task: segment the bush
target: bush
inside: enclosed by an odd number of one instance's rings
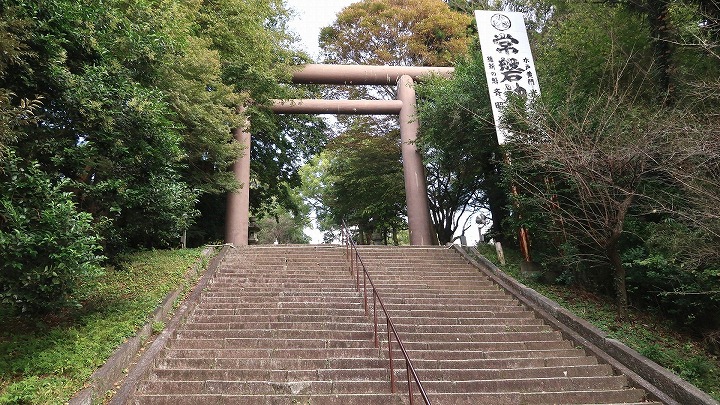
[[[61,184],[53,184],[49,175],[40,170],[37,164],[24,162],[11,152],[0,164],[0,227],[0,302],[15,311],[40,313],[71,304],[78,305],[77,294],[86,281],[101,273],[98,238],[93,228],[91,215],[77,211],[70,194],[61,191]]]

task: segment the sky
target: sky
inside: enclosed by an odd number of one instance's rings
[[[301,41],[300,46],[304,50],[317,61],[319,56],[318,39],[321,28],[331,25],[335,20],[337,13],[345,7],[357,1],[358,0],[284,0],[289,8],[294,10],[296,15],[290,22],[290,29],[300,36]]]

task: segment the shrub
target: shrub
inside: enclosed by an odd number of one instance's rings
[[[11,152],[0,164],[0,227],[0,302],[15,311],[28,312],[47,312],[58,307],[78,303],[77,294],[86,281],[100,273],[99,239],[92,226],[92,219],[89,214],[78,212],[70,194],[61,191],[62,181],[55,185],[49,175],[40,170],[38,164],[25,162]]]

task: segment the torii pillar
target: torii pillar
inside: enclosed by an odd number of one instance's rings
[[[432,230],[428,202],[426,180],[422,159],[415,145],[419,127],[417,116],[414,81],[431,74],[447,76],[453,73],[454,68],[344,65],[310,65],[305,66],[293,75],[293,82],[303,84],[374,85],[397,85],[397,100],[276,100],[272,109],[275,113],[286,114],[391,114],[400,116],[401,148],[402,152],[410,241],[411,245],[433,245]],[[233,167],[236,179],[242,188],[228,197],[226,228],[226,242],[236,245],[248,245],[250,158],[250,135],[246,129],[235,131],[235,138],[245,146],[245,153]]]
[[[419,122],[417,117],[416,98],[413,79],[408,75],[402,75],[398,81],[397,88],[397,98],[403,103],[399,115],[402,156],[410,241],[411,245],[432,245],[431,222],[428,203],[426,176],[421,156],[415,145],[419,128]]]
[[[235,140],[242,145],[243,153],[233,164],[233,174],[240,187],[237,191],[228,193],[226,210],[225,241],[234,245],[248,245],[249,233],[249,200],[251,135],[248,130],[249,126],[249,122],[246,118],[242,128],[236,128],[233,132]],[[245,108],[240,108],[238,113],[243,114]]]

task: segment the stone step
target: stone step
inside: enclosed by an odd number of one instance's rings
[[[572,348],[572,344],[567,341],[533,341],[511,342],[464,342],[460,341],[456,342],[450,341],[431,342],[425,341],[416,342],[405,340],[401,335],[404,345],[407,350],[412,352],[411,358],[415,358],[418,351],[447,350],[471,352],[483,352],[487,353],[496,352],[522,351],[529,350],[563,350]],[[397,355],[400,355],[399,350]]]
[[[403,404],[400,394],[374,394],[335,394],[323,395],[319,394],[307,395],[224,395],[220,394],[208,395],[182,395],[176,394],[172,395],[164,394],[151,395],[145,394],[136,396],[130,403],[136,405],[196,405],[200,404],[237,405],[286,405],[290,404],[335,405],[399,405]]]
[[[521,379],[575,377],[608,376],[614,375],[611,367],[605,364],[577,365],[550,367],[516,368],[480,369],[466,368],[420,369],[414,364],[418,375],[423,382],[430,381],[451,381],[474,380],[507,379]],[[404,367],[395,371],[401,378],[405,372]]]
[[[408,311],[414,311],[435,310],[439,312],[448,311],[458,311],[468,313],[486,312],[490,311],[494,312],[527,311],[524,306],[513,300],[507,299],[491,299],[483,300],[484,304],[468,304],[448,302],[441,303],[410,302],[406,303],[389,301],[383,301],[387,310],[396,313]]]
[[[242,289],[245,293],[249,294],[264,293],[272,295],[276,295],[284,293],[297,292],[298,288],[290,288],[281,285],[263,286],[243,286],[231,283],[229,284],[212,284],[212,291],[233,290]],[[303,287],[302,292],[335,293],[345,293],[350,294],[358,291],[352,283],[346,283],[338,286],[326,285],[315,286],[312,288],[305,286]]]
[[[586,355],[584,351],[580,349],[553,349],[545,350],[541,349],[531,350],[499,350],[495,351],[485,350],[445,350],[441,349],[435,350],[421,350],[417,349],[411,351],[409,354],[413,362],[421,360],[455,360],[478,359],[519,359],[536,358],[540,359],[551,358],[584,358]],[[400,353],[396,348],[394,351],[394,357],[399,359]]]
[[[449,310],[419,309],[396,310],[390,312],[391,319],[406,317],[418,317],[423,318],[432,317],[464,319],[477,319],[475,318],[466,318],[466,316],[473,316],[479,318],[532,318],[535,316],[533,312],[521,309],[515,310],[510,309],[493,311],[484,310],[484,311],[469,312],[461,309]]]
[[[296,338],[245,338],[241,337],[235,338],[220,338],[222,337],[204,339],[200,338],[182,338],[169,341],[167,347],[174,349],[263,349],[328,349],[365,348],[373,345],[371,337],[372,333],[368,332],[369,338],[360,340],[336,340],[320,338],[310,338],[306,339]],[[180,334],[186,332],[177,332]]]
[[[302,301],[288,302],[266,303],[261,303],[245,302],[240,299],[225,297],[207,297],[203,299],[203,308],[220,308],[224,307],[231,308],[235,308],[239,310],[262,310],[266,309],[271,310],[289,310],[318,309],[318,307],[323,307],[323,301],[319,300],[315,301]],[[362,309],[362,303],[356,299],[351,300],[347,300],[340,302],[328,302],[332,306],[325,306],[330,310],[334,311],[341,310],[353,310]]]
[[[247,296],[241,293],[221,293],[209,293],[203,294],[203,299],[208,302],[232,302],[244,307],[263,305],[267,306],[270,305],[274,306],[279,303],[289,304],[296,303],[308,303],[316,305],[334,306],[336,304],[344,304],[351,300],[354,307],[359,303],[359,296],[354,293],[352,295],[348,294],[344,296],[339,295],[335,296],[315,296],[309,295],[301,296],[297,295],[293,296],[269,296],[261,297]],[[393,304],[396,305],[404,305],[402,304]]]
[[[258,325],[271,325],[267,327],[279,326],[283,324],[324,324],[328,323],[333,324],[343,324],[368,323],[368,318],[362,310],[354,310],[349,314],[344,313],[340,314],[327,313],[311,314],[283,313],[271,318],[262,315],[241,313],[236,314],[236,309],[204,309],[193,312],[192,324],[211,323],[229,323],[233,324],[233,328],[237,328],[238,324],[243,325],[247,328],[258,327]],[[191,327],[191,323],[186,326]]]
[[[363,316],[355,318],[355,322],[340,322],[337,320],[332,320],[317,322],[296,322],[292,321],[288,322],[238,322],[235,316],[220,317],[216,316],[211,318],[206,317],[200,318],[196,317],[182,329],[185,331],[208,330],[290,330],[298,331],[303,330],[347,331],[363,331],[372,330],[372,325],[367,322],[367,318]]]
[[[575,357],[530,358],[513,358],[497,359],[475,358],[443,359],[432,360],[416,358],[414,356],[411,360],[415,368],[419,370],[448,369],[503,369],[507,370],[527,368],[543,368],[584,366],[597,365],[598,363],[596,358],[591,356]],[[394,367],[397,369],[404,369],[405,365],[405,360],[401,357],[394,357]]]
[[[432,344],[453,344],[457,343],[462,344],[482,343],[521,342],[538,342],[542,343],[563,342],[570,346],[570,342],[562,339],[560,332],[556,331],[535,331],[525,332],[513,331],[512,333],[502,332],[485,332],[469,334],[460,332],[419,333],[412,329],[405,330],[401,327],[395,327],[402,340],[407,343],[418,342],[428,342]]]
[[[359,369],[378,368],[388,368],[389,364],[386,359],[379,359],[376,351],[374,356],[365,358],[361,357],[355,358],[303,358],[299,357],[287,358],[161,358],[156,360],[155,367],[159,369],[238,369],[242,368],[268,370],[293,370],[306,368],[317,369],[326,368],[330,369],[351,368]]]
[[[512,317],[497,316],[487,317],[470,317],[476,314],[465,314],[465,316],[461,316],[438,318],[431,316],[415,316],[411,317],[400,314],[392,314],[391,316],[394,324],[398,326],[404,325],[408,326],[421,325],[444,328],[454,325],[476,326],[495,325],[503,325],[511,328],[517,325],[543,325],[545,321],[525,312],[521,312],[522,318],[515,312]]]
[[[384,382],[389,381],[389,371],[385,368],[329,368],[305,369],[301,367],[293,370],[283,369],[279,370],[250,368],[251,369],[156,369],[149,377],[149,381],[242,381],[246,382],[255,381],[259,382],[268,381],[285,382],[308,381],[333,381],[337,380],[358,381],[371,381]]]
[[[483,290],[475,290],[469,293],[459,293],[437,292],[428,291],[406,292],[401,292],[391,289],[382,290],[382,299],[387,301],[395,299],[435,299],[439,300],[452,299],[469,299],[482,300],[488,298],[513,298],[507,292],[500,290],[496,287]],[[380,286],[377,291],[381,291]]]
[[[379,354],[379,350],[372,347],[372,342],[365,347],[327,348],[306,348],[302,349],[294,348],[242,348],[208,349],[204,348],[198,349],[181,349],[167,348],[163,351],[166,358],[200,359],[204,358],[223,359],[238,359],[242,358],[251,359],[258,359],[262,358],[273,359],[293,359],[300,358],[323,359],[341,359],[366,358],[377,357]]]
[[[586,390],[538,392],[510,392],[488,393],[428,393],[434,405],[475,405],[479,404],[490,405],[527,404],[540,405],[548,404],[559,405],[564,404],[583,405],[598,404],[653,405],[660,404],[655,402],[645,402],[645,391],[637,389],[627,388],[612,390],[598,390],[590,389]],[[423,404],[419,394],[415,399],[415,403]]]
[[[591,390],[595,391],[604,390],[624,390],[628,388],[627,378],[623,376],[593,376],[589,377],[552,377],[509,379],[502,379],[498,378],[479,380],[445,381],[427,380],[422,381],[423,386],[428,394],[449,393],[486,393],[519,392],[527,393],[538,392],[579,391]],[[397,386],[400,391],[406,390],[406,380],[400,379]]]
[[[266,320],[270,319],[275,320],[282,320],[284,316],[288,319],[295,319],[296,316],[303,316],[325,317],[330,320],[332,316],[357,316],[365,314],[361,303],[358,302],[357,308],[340,308],[304,307],[297,307],[267,308],[261,313],[256,310],[251,310],[247,308],[238,308],[237,305],[230,303],[201,303],[195,313],[208,313],[207,311],[218,314],[234,314],[238,316],[238,321],[254,318]],[[268,318],[267,315],[272,315],[272,318]],[[298,317],[297,320],[302,320]]]
[[[292,395],[305,394],[366,394],[375,393],[388,387],[390,382],[384,381],[352,380],[341,380],[272,381],[213,380],[197,381],[146,381],[139,386],[138,391],[144,394],[158,394],[167,393],[191,395],[196,394],[250,395],[269,395],[288,394]]]
[[[174,394],[219,394],[230,395],[249,394],[253,395],[264,394],[335,394],[358,393],[376,393],[379,386],[385,386],[386,381],[350,380],[259,381],[232,380],[174,381],[144,381],[137,390],[144,394],[160,394],[170,392]],[[596,394],[601,391],[624,393],[624,398],[613,398],[612,402],[631,400],[635,403],[644,399],[644,391],[639,393],[643,396],[628,398],[627,378],[622,376],[602,377],[550,378],[518,379],[500,379],[465,381],[423,381],[423,386],[429,395],[448,393],[505,393],[590,392],[595,391]],[[406,392],[406,382],[402,380],[397,382],[398,392]]]
[[[425,334],[447,334],[451,340],[459,338],[467,337],[472,339],[475,334],[490,333],[488,334],[503,333],[507,334],[512,333],[537,332],[549,332],[553,330],[550,327],[541,323],[533,324],[501,325],[415,325],[406,323],[402,324],[394,321],[394,324],[399,333],[401,333],[401,339],[410,341],[414,339],[408,335],[408,331],[413,331],[410,333]],[[381,322],[380,325],[384,328],[384,323]]]
[[[193,330],[186,330],[178,331],[176,335],[176,339],[235,339],[244,338],[260,339],[264,340],[269,339],[321,339],[335,341],[350,340],[373,340],[373,332],[368,325],[363,325],[363,330],[339,330],[317,329],[231,329],[219,330],[215,329]]]

